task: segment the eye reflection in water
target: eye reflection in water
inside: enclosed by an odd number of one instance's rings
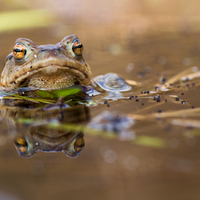
[[[85,146],[84,135],[83,133],[75,133],[69,132],[64,134],[67,134],[61,137],[47,139],[48,135],[47,137],[43,136],[39,136],[36,132],[33,136],[26,134],[22,136],[17,137],[14,141],[15,146],[18,153],[21,157],[26,158],[30,157],[34,155],[39,151],[48,152],[57,152],[61,151],[66,155],[69,157],[74,158],[78,156],[81,152]]]

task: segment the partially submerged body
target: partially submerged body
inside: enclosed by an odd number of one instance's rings
[[[42,89],[57,89],[74,85],[92,85],[93,82],[91,70],[89,66],[85,61],[82,55],[83,45],[75,35],[71,35],[65,37],[62,41],[55,45],[50,44],[48,45],[38,45],[34,44],[31,40],[23,38],[17,39],[13,49],[13,52],[7,56],[4,68],[1,75],[1,85],[8,88],[31,87],[36,87]]]

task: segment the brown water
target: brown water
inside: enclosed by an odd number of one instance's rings
[[[7,127],[2,121],[1,125],[0,172],[0,199],[18,199],[27,200],[42,199],[46,200],[66,198],[75,199],[137,199],[141,200],[170,199],[200,199],[199,186],[199,169],[200,165],[199,160],[200,141],[199,134],[200,100],[199,102],[200,78],[185,82],[179,81],[174,82],[169,91],[160,91],[156,94],[141,94],[141,91],[155,91],[155,85],[161,86],[160,79],[164,78],[168,80],[182,72],[191,68],[185,75],[196,70],[200,63],[199,55],[200,51],[200,33],[192,28],[184,29],[173,28],[179,23],[171,21],[167,23],[172,24],[173,31],[151,31],[140,34],[134,34],[130,26],[127,31],[122,24],[100,25],[73,23],[68,26],[56,24],[52,27],[18,31],[1,34],[0,41],[1,46],[0,63],[3,69],[4,59],[11,50],[15,39],[19,37],[26,37],[31,39],[37,44],[56,43],[66,35],[74,33],[79,36],[84,45],[84,57],[90,65],[94,76],[111,72],[115,72],[125,79],[138,81],[141,85],[133,88],[131,92],[126,92],[124,96],[138,96],[139,102],[134,99],[108,100],[109,107],[105,104],[99,104],[95,106],[90,106],[90,113],[92,118],[104,111],[117,111],[121,114],[132,117],[136,122],[131,129],[135,134],[135,139],[130,141],[122,141],[117,138],[103,137],[85,131],[85,147],[78,158],[70,159],[62,153],[47,153],[39,152],[31,158],[23,159],[17,153],[12,140],[3,141],[7,132]],[[160,101],[154,100],[153,97],[160,95]],[[65,30],[57,33],[54,29]],[[179,102],[174,97],[169,95],[177,95]]]

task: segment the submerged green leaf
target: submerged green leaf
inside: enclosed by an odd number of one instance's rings
[[[71,106],[79,104],[92,105],[96,105],[90,98],[88,94],[85,93],[85,88],[81,86],[70,86],[72,87],[64,88],[62,89],[49,91],[39,90],[37,92],[38,97],[46,99],[57,99],[61,97],[64,97],[65,102],[66,102]]]
[[[76,86],[72,86],[72,87],[65,88],[63,89],[48,91],[43,90],[39,90],[37,91],[37,95],[43,98],[53,98],[66,97],[68,96],[77,94],[82,91],[80,87]]]
[[[41,97],[42,98],[48,99],[57,97],[49,91],[42,90],[38,90],[37,93],[37,95]]]
[[[70,101],[70,105],[82,104],[91,105],[95,105],[95,103],[91,101],[90,97],[85,93],[81,87],[77,86],[72,86],[67,88],[62,89],[49,91],[41,90],[37,90],[35,95],[37,96],[35,97],[30,97],[24,96],[17,94],[16,95],[17,91],[15,91],[15,94],[7,92],[0,91],[0,94],[2,94],[3,98],[10,99],[24,99],[29,101],[43,103],[47,104],[52,103],[56,103],[57,99],[61,97],[65,97],[65,101],[69,103]],[[9,91],[12,92],[14,91]],[[25,93],[27,92],[26,90]]]
[[[0,91],[0,94],[8,95],[2,98],[10,99],[8,98],[13,99],[13,97],[16,97],[16,99],[23,99],[34,102],[43,103],[49,104],[50,103],[54,103],[54,101],[50,100],[45,100],[36,98],[32,98],[28,97],[15,94],[12,94]]]
[[[80,87],[72,86],[74,87],[70,87],[65,89],[56,90],[52,91],[54,95],[56,95],[58,97],[65,97],[70,95],[74,95],[77,94],[82,91]]]

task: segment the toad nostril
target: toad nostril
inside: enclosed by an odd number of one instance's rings
[[[81,82],[77,81],[73,84],[76,85],[80,85],[80,83]]]
[[[47,50],[43,49],[39,51],[41,52],[42,53],[43,53]]]

